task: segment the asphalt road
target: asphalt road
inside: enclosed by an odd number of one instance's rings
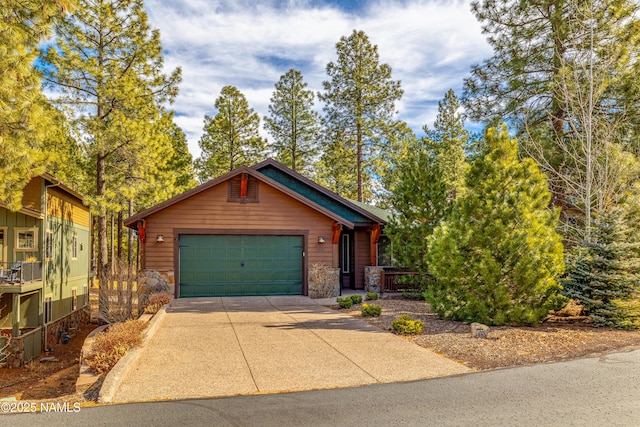
[[[78,412],[0,415],[0,425],[13,426],[294,426],[463,426],[640,426],[640,350],[567,362],[499,370],[405,383],[382,384],[352,388],[271,395],[257,395],[210,399],[155,402],[83,408]]]

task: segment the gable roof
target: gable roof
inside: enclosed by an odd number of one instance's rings
[[[381,224],[386,224],[388,213],[381,209],[366,205],[360,202],[356,203],[337,194],[285,166],[273,159],[270,158],[251,167],[251,169],[257,170],[275,180],[288,187],[292,182],[281,182],[283,177],[289,177],[302,187],[298,189],[304,191],[303,196],[334,212],[339,211],[341,216],[345,217],[354,222],[371,222]],[[277,170],[280,174],[277,176],[269,172],[269,168]],[[295,188],[291,190],[298,192]]]
[[[263,182],[275,188],[293,198],[303,204],[342,224],[349,229],[354,229],[354,223],[312,201],[283,185],[253,169],[245,166],[242,166],[226,174],[202,184],[199,186],[178,195],[132,216],[124,221],[125,226],[134,228],[136,222],[152,215],[191,197],[210,189],[230,179],[243,173],[250,175]]]

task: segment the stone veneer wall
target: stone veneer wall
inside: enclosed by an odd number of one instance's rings
[[[61,329],[72,336],[84,325],[89,323],[90,318],[89,307],[85,306],[47,325],[47,328],[39,327],[33,333],[41,333],[41,347],[40,352],[48,347],[52,347],[62,343],[62,338],[63,334],[59,333]],[[25,336],[11,338],[7,349],[6,360],[7,366],[11,368],[18,368],[32,360],[25,360],[25,351],[24,344]],[[39,352],[35,350],[34,358],[39,357]]]
[[[318,298],[324,298],[335,297],[340,294],[340,269],[327,266],[323,264],[314,264],[309,271],[308,288],[308,296],[313,299]]]
[[[44,337],[45,332],[43,327],[43,347],[52,347],[57,344],[62,343],[62,334],[59,332],[62,330],[66,333],[72,336],[84,325],[88,324],[90,320],[90,310],[89,306],[85,306],[47,325],[46,332],[47,337]]]
[[[137,283],[138,285],[138,290],[139,312],[142,313],[147,303],[148,296],[153,293],[162,292],[166,292],[173,296],[175,295],[175,278],[173,270],[143,270],[138,273]]]
[[[365,267],[365,292],[371,292],[380,293],[381,287],[382,273],[384,269],[383,267],[373,266]]]

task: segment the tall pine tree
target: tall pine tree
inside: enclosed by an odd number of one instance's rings
[[[494,50],[494,55],[482,64],[473,67],[471,77],[465,80],[464,105],[471,118],[488,122],[506,120],[516,128],[523,152],[534,159],[548,176],[553,196],[553,204],[561,208],[566,238],[571,241],[589,240],[591,216],[616,198],[616,194],[625,183],[609,169],[618,151],[637,148],[638,140],[635,129],[640,121],[637,104],[640,87],[637,83],[638,55],[640,51],[640,25],[637,17],[640,6],[632,0],[537,0],[524,2],[517,0],[480,0],[472,2],[472,9],[483,26],[483,30]]]
[[[314,92],[307,89],[307,83],[303,81],[303,77],[300,71],[291,68],[276,84],[269,107],[269,116],[264,118],[266,130],[270,133],[274,140],[270,145],[275,152],[277,160],[296,171],[304,173],[309,166],[314,161],[318,151],[317,145],[320,132],[320,118],[318,113],[312,109],[314,102]]]
[[[467,176],[467,192],[457,201],[449,220],[442,223],[434,231],[427,253],[429,272],[435,279],[435,283],[430,285],[426,295],[434,310],[444,317],[465,321],[474,321],[497,325],[508,323],[536,324],[548,313],[550,300],[561,288],[558,281],[564,270],[563,249],[560,236],[556,231],[558,213],[548,209],[550,196],[545,179],[532,159],[519,160],[517,142],[511,139],[505,126],[498,129],[489,129],[485,136],[483,156],[474,162]]]
[[[180,78],[180,69],[175,70],[168,76],[164,74],[162,52],[159,31],[150,28],[142,0],[79,0],[75,12],[56,22],[56,43],[46,53],[45,77],[60,93],[55,101],[74,111],[71,115],[79,132],[89,168],[86,175],[93,181],[86,184],[85,190],[97,219],[97,273],[101,284],[108,285],[109,259],[107,215],[112,212],[121,210],[125,201],[121,199],[127,171],[134,169],[142,182],[146,176],[152,176],[159,163],[154,153],[163,149],[152,135],[162,112],[162,104],[173,101]]]
[[[204,123],[204,133],[199,142],[202,154],[194,163],[201,182],[217,177],[242,165],[249,166],[261,160],[265,147],[265,141],[259,134],[260,117],[249,105],[244,95],[236,88],[232,86],[224,86],[221,91],[221,95],[215,100],[215,107],[218,111],[215,116],[205,116]]]
[[[70,7],[71,1],[30,0],[26,1],[10,0],[3,0],[0,5],[0,174],[0,201],[16,211],[21,207],[23,189],[32,177],[45,171],[47,164],[48,150],[43,149],[44,141],[48,139],[48,132],[55,123],[52,119],[51,110],[41,91],[41,82],[38,70],[33,65],[39,53],[38,45],[51,34],[52,21]]]
[[[399,81],[391,79],[391,67],[387,64],[380,64],[377,46],[371,44],[368,37],[364,32],[354,30],[349,37],[342,37],[336,46],[338,57],[337,62],[330,62],[326,69],[329,79],[323,82],[324,92],[319,94],[319,99],[324,102],[324,126],[327,133],[321,172],[326,179],[322,180],[332,189],[338,191],[345,196],[362,201],[371,197],[373,189],[373,176],[384,176],[388,163],[387,156],[395,151],[386,145],[395,138],[388,136],[397,128],[395,104],[403,94]],[[345,174],[344,169],[352,169],[355,165],[356,180],[349,174]]]

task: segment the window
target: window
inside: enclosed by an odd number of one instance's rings
[[[77,290],[76,288],[72,288],[71,291],[71,311],[75,311],[77,308]]]
[[[52,321],[52,298],[51,296],[47,296],[45,297],[44,306],[44,323],[48,323]]]
[[[244,173],[233,178],[228,181],[228,202],[239,202],[243,203],[250,202],[258,202],[258,180],[254,177]]]
[[[381,235],[378,241],[378,257],[377,255],[378,266],[394,266],[393,253],[393,248],[392,243],[388,236],[384,235]]]
[[[15,228],[15,234],[16,238],[15,247],[17,251],[37,251],[37,228]]]
[[[45,234],[45,259],[49,260],[53,258],[53,232],[47,230]]]
[[[71,258],[75,260],[76,258],[77,260],[78,244],[78,240],[76,235],[74,234],[71,241]]]
[[[348,233],[342,236],[342,273],[350,273],[350,242]]]

